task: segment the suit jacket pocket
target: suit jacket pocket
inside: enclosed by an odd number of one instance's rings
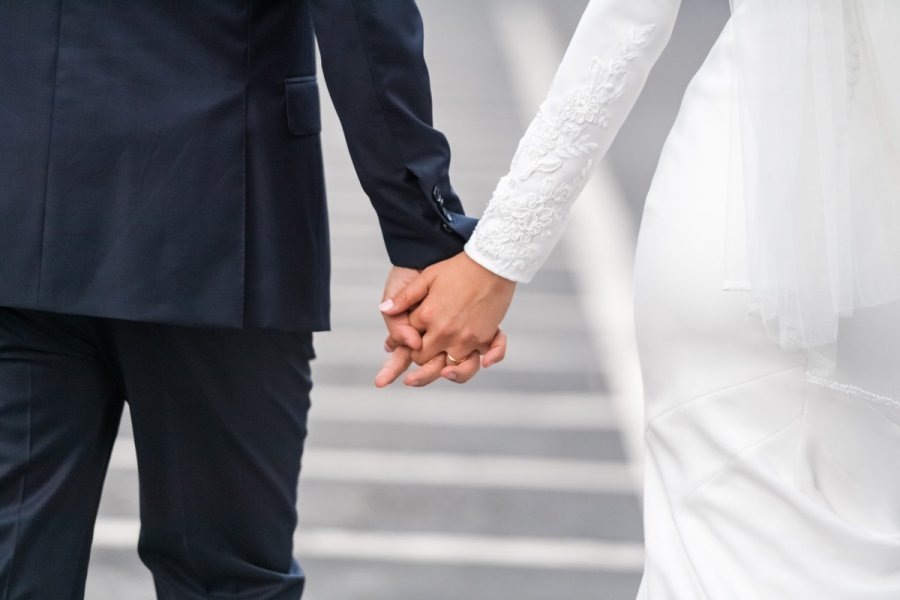
[[[321,133],[321,120],[320,105],[317,80],[315,76],[306,76],[286,79],[284,82],[285,90],[287,127],[291,134],[298,136],[314,135]]]

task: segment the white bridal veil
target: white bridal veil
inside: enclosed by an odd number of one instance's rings
[[[900,407],[900,0],[732,0],[736,60],[734,129],[741,139],[740,156],[733,157],[725,289],[750,291],[752,311],[763,319],[772,335],[785,349],[808,352],[810,382]]]

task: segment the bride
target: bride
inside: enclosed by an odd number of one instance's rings
[[[690,85],[659,162],[642,218],[635,272],[636,327],[645,389],[645,503],[646,566],[638,598],[647,600],[900,599],[900,254],[900,43],[900,3],[895,0],[733,0],[731,19]],[[562,235],[571,206],[621,126],[670,35],[678,9],[678,0],[591,0],[548,94],[464,253],[428,269],[382,307],[394,316],[415,307],[409,322],[424,334],[421,348],[410,354],[422,366],[416,383],[424,384],[441,375],[462,383],[480,367],[500,360],[505,341],[495,335],[518,282],[529,282]]]

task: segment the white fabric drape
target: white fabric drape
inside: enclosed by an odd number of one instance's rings
[[[900,28],[900,2],[883,0],[733,0],[736,62],[734,122],[741,139],[740,156],[733,159],[725,288],[749,290],[754,311],[767,323],[770,332],[785,349],[809,351],[811,381],[848,391],[855,385],[873,397],[897,395],[885,385],[849,383],[846,378],[861,380],[836,361],[842,356],[859,367],[862,356],[900,346],[893,333],[900,325],[900,310],[891,306],[900,299],[900,47],[895,38]]]

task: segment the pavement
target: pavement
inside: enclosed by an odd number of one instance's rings
[[[337,121],[323,88],[325,147],[334,258],[333,332],[318,335],[310,432],[301,483],[296,553],[309,579],[305,598],[312,600],[616,600],[634,598],[643,560],[639,493],[640,393],[627,310],[630,260],[642,202],[660,146],[675,115],[681,93],[727,17],[727,0],[684,0],[681,19],[672,42],[598,177],[597,188],[608,191],[607,208],[596,214],[599,232],[576,226],[532,283],[521,287],[504,326],[510,336],[510,357],[463,387],[443,381],[423,391],[402,386],[376,391],[371,382],[383,359],[383,326],[377,308],[388,264],[375,217],[356,180]],[[454,147],[453,180],[470,213],[479,214],[508,163],[587,0],[421,0],[435,101],[435,119]],[[127,418],[114,453],[98,521],[86,595],[89,600],[148,600],[155,597],[149,574],[137,559],[137,476]],[[615,289],[620,308],[590,292],[595,286]],[[614,264],[596,270],[597,252],[619,257]],[[599,238],[616,240],[614,249],[595,245]]]

